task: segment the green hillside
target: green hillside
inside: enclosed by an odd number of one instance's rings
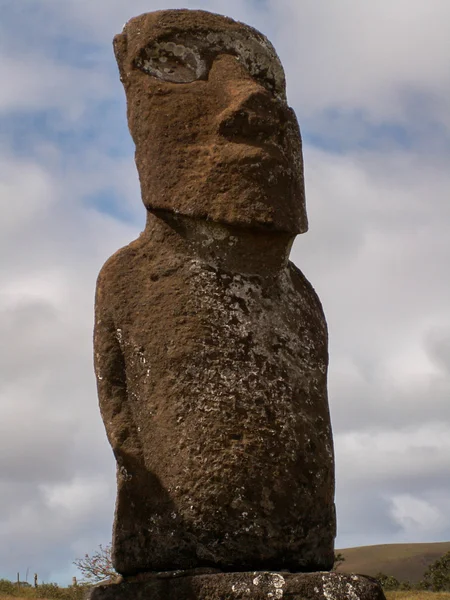
[[[402,581],[417,582],[421,580],[424,572],[430,564],[450,550],[450,542],[435,543],[391,544],[359,547],[335,550],[345,556],[345,561],[337,570],[341,572],[356,573],[371,575],[375,575],[380,572],[393,576]]]

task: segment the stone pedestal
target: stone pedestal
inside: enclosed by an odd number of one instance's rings
[[[250,572],[234,572],[226,573],[205,569],[198,569],[190,571],[178,571],[159,573],[148,573],[124,579],[119,583],[97,586],[90,591],[89,600],[264,600],[270,599],[309,600],[386,600],[380,584],[374,579],[366,576],[345,574],[332,572],[296,573],[262,571]]]

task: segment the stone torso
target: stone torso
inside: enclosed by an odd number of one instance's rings
[[[124,573],[132,563],[132,570],[162,570],[211,566],[225,569],[260,568],[288,568],[307,571],[308,565],[329,562],[334,531],[333,478],[333,451],[326,393],[327,333],[320,302],[310,284],[292,264],[271,275],[234,272],[205,261],[183,249],[168,256],[150,239],[141,239],[114,255],[103,269],[99,282],[96,336],[98,340],[97,375],[100,387],[107,376],[101,357],[104,346],[115,347],[115,363],[123,369],[122,384],[126,405],[113,418],[110,439],[119,464],[117,511],[115,534],[116,560]],[[104,418],[107,424],[110,407],[101,404]],[[328,550],[323,551],[325,534],[329,536]],[[100,300],[108,297],[107,307]]]

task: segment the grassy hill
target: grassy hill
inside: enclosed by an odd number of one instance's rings
[[[337,570],[341,572],[356,573],[371,575],[375,575],[380,572],[396,577],[399,581],[409,581],[413,583],[420,581],[426,568],[437,559],[450,550],[450,542],[435,543],[387,544],[335,550],[345,556],[345,561]]]

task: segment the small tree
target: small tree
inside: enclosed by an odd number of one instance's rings
[[[336,554],[335,552],[334,558],[333,571],[336,571],[339,566],[344,562],[345,562],[345,558],[343,554],[338,552]]]
[[[399,580],[392,576],[389,576],[383,573],[379,572],[375,577],[379,582],[383,589],[388,591],[393,590],[398,590],[401,585]]]
[[[443,591],[450,591],[450,551],[449,551],[430,565],[424,574],[423,580],[421,581],[420,586],[424,589],[430,590],[434,592]]]
[[[85,554],[84,558],[76,559],[73,563],[80,571],[82,573],[85,583],[94,584],[107,580],[116,580],[119,576],[115,570],[112,563],[111,544],[109,544],[105,547],[99,545],[100,550],[97,550],[93,555]]]

